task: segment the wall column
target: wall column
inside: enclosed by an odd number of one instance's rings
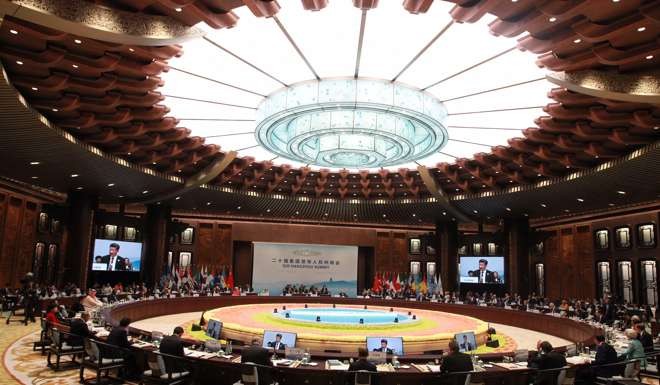
[[[90,250],[92,240],[94,221],[94,214],[97,207],[97,197],[88,194],[77,192],[69,192],[67,203],[69,208],[67,224],[65,231],[66,243],[66,252],[62,277],[66,277],[63,283],[72,282],[76,284],[82,289],[87,288],[87,279],[91,254]]]
[[[439,248],[437,252],[440,264],[440,272],[444,289],[448,291],[453,291],[457,290],[458,262],[458,227],[456,222],[436,222],[436,236],[438,240]]]
[[[506,262],[507,266],[506,279],[508,282],[509,291],[513,293],[518,293],[523,297],[527,296],[534,281],[534,267],[531,262],[529,250],[529,244],[528,240],[530,235],[529,222],[526,218],[516,218],[514,219],[504,219],[504,225]]]
[[[167,206],[153,204],[147,206],[147,210],[145,218],[144,235],[144,249],[141,273],[142,280],[150,287],[160,280],[160,278],[163,273],[164,261],[167,256],[168,236],[167,228],[171,218],[171,208]]]

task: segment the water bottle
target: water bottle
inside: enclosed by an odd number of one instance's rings
[[[395,368],[399,368],[400,366],[400,364],[398,360],[398,358],[395,354],[395,357],[394,355],[392,359],[392,363],[394,367]]]
[[[233,350],[232,348],[232,344],[231,339],[229,342],[228,340],[227,349],[227,354],[230,355],[231,355]]]

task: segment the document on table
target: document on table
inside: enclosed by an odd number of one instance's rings
[[[518,370],[525,369],[526,367],[526,362],[524,367],[523,367],[516,363],[504,362],[494,362],[492,364],[505,369],[512,370]]]
[[[327,360],[326,363],[326,369],[333,370],[348,370],[349,366],[348,364],[345,364],[338,360]]]

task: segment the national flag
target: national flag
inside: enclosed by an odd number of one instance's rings
[[[424,276],[419,285],[419,291],[424,294],[426,294],[428,289],[426,276]]]
[[[393,283],[394,289],[397,292],[401,290],[401,282],[399,274],[397,273],[396,277]]]
[[[234,279],[232,270],[230,268],[228,276],[225,282],[226,282],[226,286],[233,290],[234,286]]]

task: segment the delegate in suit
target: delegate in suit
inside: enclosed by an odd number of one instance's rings
[[[120,247],[119,243],[111,243],[109,246],[109,254],[101,257],[96,257],[96,263],[103,263],[107,264],[107,271],[121,271],[130,270],[130,262],[128,258],[121,257],[118,254]]]
[[[381,341],[381,345],[379,348],[375,348],[371,351],[376,352],[383,352],[387,354],[394,354],[393,349],[387,347],[388,343],[389,342],[385,339],[382,339]]]
[[[260,366],[258,369],[259,383],[266,384],[272,384],[272,375],[270,369],[268,368],[273,366],[272,362],[270,359],[270,351],[260,346],[260,339],[253,339],[251,345],[241,351],[241,363],[252,363]]]
[[[469,271],[468,274],[471,277],[478,277],[478,283],[496,283],[497,281],[495,272],[487,270],[488,261],[485,259],[479,259],[479,269],[477,270]]]
[[[282,340],[282,335],[278,333],[275,337],[275,341],[271,341],[267,343],[267,346],[272,348],[277,351],[278,350],[285,350],[286,346],[286,344],[280,340]]]

